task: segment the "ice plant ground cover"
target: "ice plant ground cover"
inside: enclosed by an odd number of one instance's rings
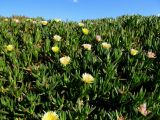
[[[66,120],[152,120],[156,120],[160,119],[160,17],[154,16],[150,16],[146,17],[137,15],[138,16],[122,16],[115,19],[110,19],[84,20],[79,23],[75,22],[64,22],[58,19],[45,21],[43,18],[28,18],[21,16],[15,16],[11,18],[0,17],[0,118],[4,120],[6,119],[25,120],[55,119]]]

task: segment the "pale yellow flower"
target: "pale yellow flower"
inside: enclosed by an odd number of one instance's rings
[[[28,19],[30,18],[26,19],[27,23],[29,20],[29,22],[33,20],[32,19]]]
[[[65,66],[71,62],[71,58],[68,56],[64,56],[66,57],[61,57],[60,59],[60,63]]]
[[[0,89],[0,92],[5,93],[8,91],[8,88],[4,88],[3,85]]]
[[[57,18],[53,20],[56,22],[61,22],[61,19]]]
[[[59,47],[58,46],[54,46],[51,48],[54,53],[58,53],[59,51]]]
[[[89,50],[91,50],[91,44],[83,44],[82,47],[83,45],[84,49]]]
[[[59,119],[58,115],[54,112],[52,111],[48,111],[50,112],[45,113],[43,117],[42,116],[42,120],[59,120]]]
[[[43,25],[47,25],[49,23],[46,21],[41,21],[42,26]]]
[[[138,54],[138,51],[135,49],[131,49],[130,54],[134,56]]]
[[[87,28],[83,28],[82,30],[83,34],[88,35],[89,34],[89,30]]]
[[[14,22],[19,23],[21,22],[17,19],[13,19]]]
[[[61,41],[61,36],[57,35],[54,35],[53,39],[56,41]]]
[[[107,49],[111,48],[111,44],[107,43],[108,42],[104,42],[101,44],[103,48]]]
[[[149,58],[153,58],[152,59],[156,58],[156,54],[150,51],[147,53],[147,57]]]
[[[77,103],[79,107],[80,105],[80,107],[84,105],[84,103],[82,99],[78,98]]]
[[[38,22],[34,20],[33,19],[32,23],[35,24]]]
[[[126,119],[122,116],[121,116],[116,119],[118,120],[124,120]]]
[[[151,111],[147,110],[146,103],[141,104],[138,108],[138,110],[143,116],[147,116]]]
[[[5,22],[9,21],[6,17],[4,20],[5,21],[7,21]]]
[[[81,27],[84,27],[84,23],[81,22],[77,24]]]
[[[87,73],[83,73],[85,74],[82,74],[82,81],[89,84],[89,83],[93,83],[94,81],[94,79],[92,75]]]
[[[101,36],[100,35],[96,35],[96,41],[99,42],[101,41]]]
[[[6,48],[6,50],[10,52],[11,51],[13,51],[14,47],[13,45],[7,45]]]

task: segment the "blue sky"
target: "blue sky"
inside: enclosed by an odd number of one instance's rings
[[[39,16],[44,18],[47,19],[61,18],[62,20],[66,20],[79,21],[83,19],[91,19],[100,18],[111,17],[115,17],[128,14],[128,15],[137,14],[146,15],[144,16],[152,15],[156,15],[160,13],[160,0],[0,0],[0,15],[2,16],[23,15],[30,17],[37,17]]]

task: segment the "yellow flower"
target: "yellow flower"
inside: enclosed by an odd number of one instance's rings
[[[107,49],[111,48],[111,44],[107,43],[108,42],[104,42],[101,44],[103,48]]]
[[[84,49],[89,50],[91,50],[91,44],[83,44],[82,47],[83,45]]]
[[[89,31],[87,28],[83,28],[82,30],[83,34],[88,35]]]
[[[93,83],[94,79],[93,76],[87,73],[83,73],[85,74],[82,74],[82,81],[89,84],[89,83]]]
[[[65,66],[70,63],[71,59],[69,56],[64,56],[66,57],[61,57],[60,59],[60,63],[64,65]]]
[[[55,22],[61,22],[61,19],[55,18],[57,19],[54,19]]]
[[[101,41],[101,36],[99,35],[96,36],[96,41],[99,42]]]
[[[41,21],[42,26],[43,25],[47,25],[49,23],[46,21]]]
[[[6,48],[6,50],[10,52],[11,50],[12,52],[14,48],[13,45],[7,45]]]
[[[138,54],[138,51],[135,49],[131,49],[130,54],[134,56]]]
[[[54,53],[58,53],[59,51],[59,47],[58,46],[54,46],[51,48]]]
[[[81,27],[84,27],[84,23],[81,22],[77,24]]]
[[[61,41],[61,37],[58,35],[54,35],[53,39],[56,41]]]
[[[48,111],[50,112],[45,113],[43,117],[42,116],[42,120],[59,120],[59,119],[58,115],[54,112],[52,111]]]

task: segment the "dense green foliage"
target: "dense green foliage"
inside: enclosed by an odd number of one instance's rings
[[[160,119],[160,52],[160,17],[152,16],[146,17],[136,15],[138,16],[122,16],[115,19],[109,19],[88,20],[82,21],[84,25],[89,31],[88,35],[83,34],[82,29],[76,22],[57,22],[53,20],[49,20],[47,25],[41,25],[41,18],[37,19],[30,19],[23,17],[16,17],[20,22],[16,22],[12,17],[7,19],[3,17],[0,18],[0,119],[25,119],[40,120],[45,112],[50,111],[55,111],[61,120],[116,120],[119,115],[129,120],[156,120]],[[94,82],[90,84],[84,83],[82,80],[82,73],[90,73],[94,78]],[[148,115],[144,116],[138,109],[143,103],[147,103],[147,110],[150,111]],[[63,66],[60,62],[60,58],[64,56],[69,56],[71,60],[70,64]],[[147,55],[148,51],[152,51],[156,54],[156,58],[149,58]],[[100,45],[104,42],[111,44],[111,48],[105,49]],[[92,45],[91,50],[85,50],[82,45],[85,43]],[[57,53],[54,53],[51,48],[56,45],[61,50]],[[138,54],[134,55],[134,56],[129,53],[132,48],[138,50]],[[63,39],[60,41],[53,40],[54,35],[59,35]],[[7,45],[13,45],[14,49],[10,51],[5,50]],[[103,41],[97,42],[96,40],[96,35],[100,35]]]

